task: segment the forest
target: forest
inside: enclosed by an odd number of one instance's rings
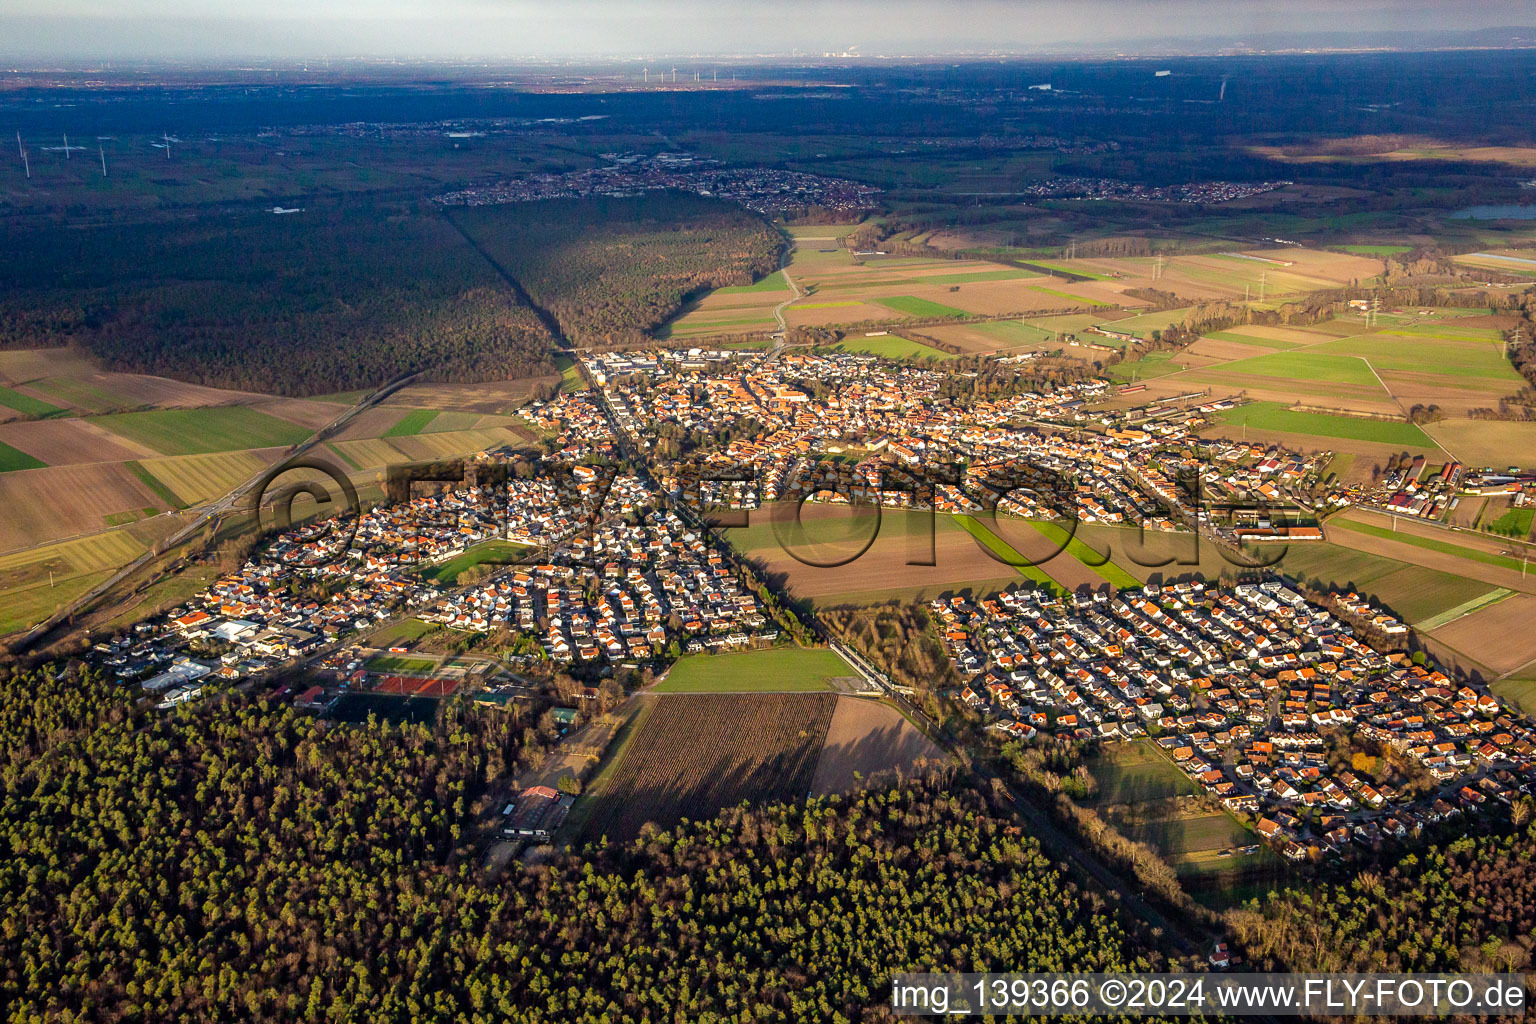
[[[217,387],[301,396],[374,387],[408,372],[425,371],[430,379],[466,382],[555,374],[550,335],[539,319],[444,217],[403,203],[319,206],[280,216],[269,212],[213,213],[153,223],[44,228],[11,222],[0,226],[0,349],[76,346],[89,351],[114,370],[154,374]]]
[[[516,714],[452,701],[432,725],[333,724],[237,695],[164,713],[141,709],[88,672],[16,672],[0,683],[0,745],[0,1001],[6,1021],[386,1021],[883,1020],[889,973],[899,969],[1153,969],[1163,964],[1128,935],[1114,912],[1071,884],[1014,825],[950,775],[850,797],[729,810],[715,820],[646,833],[627,847],[590,848],[484,882],[465,827],[488,782],[510,769],[538,737]]]
[[[671,317],[691,294],[718,287],[748,284],[777,268],[782,238],[759,217],[731,203],[675,193],[653,193],[633,198],[597,197],[516,203],[450,210],[448,215],[540,306],[554,317],[564,335],[577,345],[643,341],[649,331]]]

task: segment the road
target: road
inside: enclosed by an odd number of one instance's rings
[[[796,245],[792,238],[781,259],[780,271],[785,281],[793,291],[793,295],[774,307],[773,313],[779,329],[773,336],[774,345],[755,366],[760,367],[770,364],[780,356],[785,346],[787,331],[787,323],[784,312],[788,307],[803,297],[802,292],[789,273],[789,268]]]
[[[105,581],[67,605],[11,642],[9,647],[14,654],[25,651],[60,624],[78,613],[166,551],[183,542],[199,530],[216,521],[234,508],[272,469],[269,465],[210,505],[205,506],[177,531],[125,566]],[[418,372],[395,378],[347,409],[304,441],[290,448],[276,465],[298,458],[342,429],[358,415],[377,404],[418,377]]]

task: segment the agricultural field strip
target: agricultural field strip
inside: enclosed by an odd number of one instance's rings
[[[1515,591],[1500,587],[1495,587],[1486,593],[1462,604],[1426,619],[1413,623],[1414,628],[1427,633],[1453,622],[1482,609],[1499,603],[1513,595]]]

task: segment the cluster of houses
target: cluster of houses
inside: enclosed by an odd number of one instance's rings
[[[1421,455],[1388,474],[1367,498],[1368,503],[1393,514],[1440,521],[1457,503],[1464,472],[1462,464],[1455,461],[1448,461],[1431,473],[1426,458]]]
[[[950,696],[991,720],[991,728],[1028,740],[1040,731],[1071,740],[1111,742],[1152,735],[1193,782],[1229,810],[1257,818],[1259,832],[1297,860],[1412,830],[1494,799],[1508,801],[1524,792],[1536,755],[1536,731],[1493,696],[1399,653],[1381,653],[1359,640],[1352,625],[1274,576],[1260,581],[1224,587],[1195,581],[1058,600],[1039,590],[1016,588],[978,602],[959,597],[931,602],[944,646],[966,684]],[[1354,749],[1394,750],[1415,766],[1424,784],[1378,781],[1332,767],[1326,754],[1335,735],[1342,735]],[[1387,628],[1400,623],[1353,595],[1334,603],[1342,614]]]
[[[532,174],[487,185],[475,186],[438,195],[433,201],[446,206],[474,206],[598,195],[629,196],[648,191],[682,191],[734,201],[751,210],[768,215],[812,207],[829,210],[856,211],[870,208],[881,189],[852,181],[778,168],[723,168],[717,161],[671,152],[658,154],[620,153],[604,154],[605,163],[593,168],[560,173]]]
[[[689,651],[733,649],[771,644],[779,635],[754,594],[745,589],[723,557],[672,511],[648,505],[637,505],[634,514],[606,519],[555,549],[546,564],[518,567],[486,583],[457,591],[421,613],[421,618],[455,628],[481,630],[504,627],[535,636],[549,657],[559,663],[642,660],[657,655],[674,643]],[[613,490],[628,492],[639,483],[631,476]]]

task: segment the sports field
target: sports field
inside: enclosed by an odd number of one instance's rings
[[[529,550],[527,546],[509,542],[493,540],[478,544],[458,555],[443,562],[423,567],[420,573],[423,577],[444,584],[454,584],[467,569],[486,564],[508,564],[516,561]]]
[[[855,671],[836,652],[821,648],[775,647],[761,650],[715,654],[686,654],[673,665],[664,679],[651,687],[654,693],[805,692],[831,690],[830,679],[855,676]]]

